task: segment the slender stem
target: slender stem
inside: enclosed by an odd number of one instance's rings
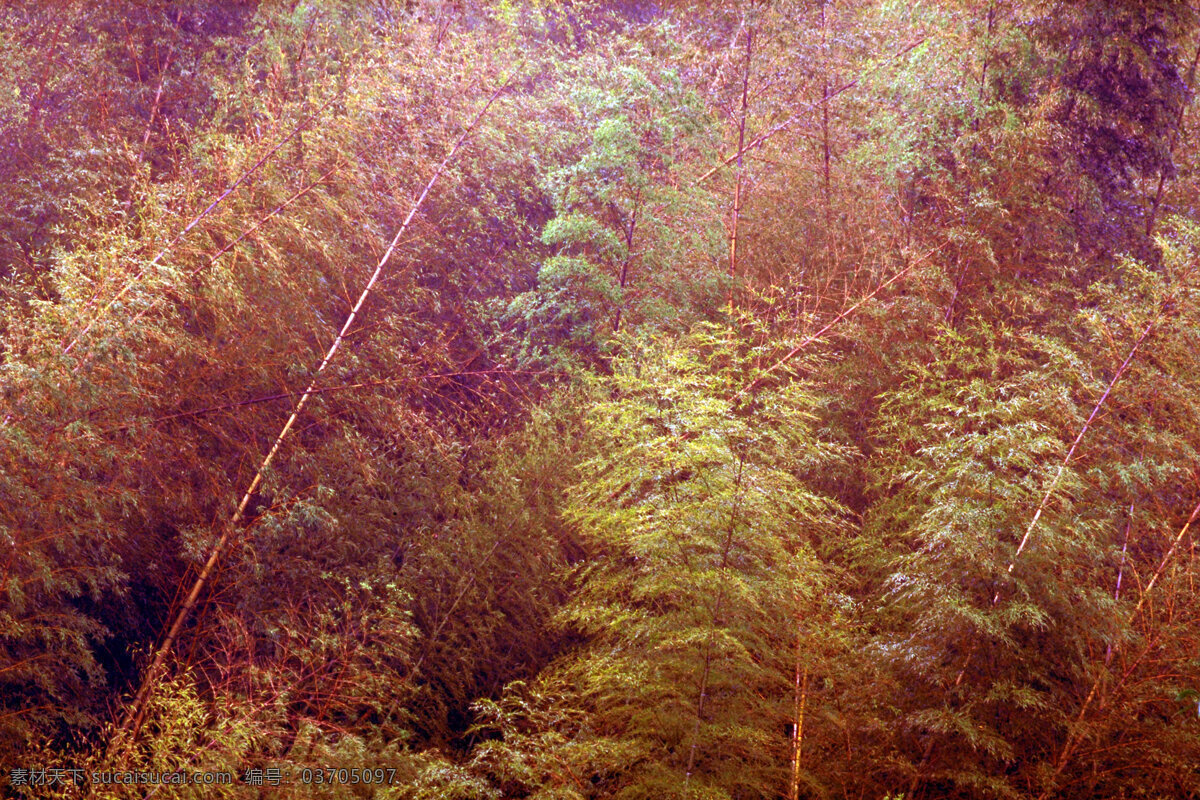
[[[779,133],[789,128],[802,118],[803,112],[811,110],[823,102],[827,102],[857,86],[863,80],[879,70],[888,63],[902,57],[928,40],[929,36],[922,36],[899,50],[889,58],[880,62],[854,79],[838,87],[820,100],[798,106],[794,114],[755,137],[746,145],[697,178],[695,183],[699,184],[711,177],[723,167],[735,163],[741,155],[762,146],[767,141]]]
[[[340,161],[315,180],[293,194],[282,203],[262,217],[253,225],[220,249],[204,263],[194,269],[188,274],[189,278],[194,277],[214,264],[224,255],[293,203],[324,182],[341,166]],[[151,310],[157,306],[163,295],[156,295],[149,304],[135,315],[133,322],[137,322]]]
[[[903,278],[917,266],[925,261],[935,252],[942,248],[939,246],[928,251],[837,316],[815,333],[807,337],[736,393],[731,399],[736,399],[745,393],[753,391],[771,373],[784,366],[801,353],[804,349],[822,336],[838,323],[892,284]]]
[[[1082,736],[1080,727],[1092,703],[1098,695],[1102,679],[1107,673],[1106,669],[1099,670],[1066,738],[1052,774],[1044,789],[1037,800],[1046,800],[1054,794],[1057,780],[1067,765]],[[1136,618],[1178,547],[1189,531],[1192,525],[1200,516],[1200,503],[1198,503],[1176,536],[1153,576],[1141,594],[1139,600],[1129,618],[1130,624]]]
[[[119,748],[127,736],[127,743],[132,744],[144,719],[150,694],[172,648],[233,533],[242,521],[253,496],[262,483],[267,472],[310,398],[317,390],[317,383],[322,373],[335,356],[402,237],[434,185],[470,134],[501,93],[508,87],[507,83],[496,90],[461,134],[427,183],[393,238],[344,323],[274,442],[245,491],[234,513],[224,526],[220,536],[174,617],[143,678],[141,685],[122,722],[112,745]]]
[[[737,263],[738,229],[743,202],[744,162],[743,158],[748,111],[748,90],[752,57],[753,29],[747,25],[745,29],[746,39],[740,113],[738,125],[738,135],[737,170],[733,202],[729,251],[729,263],[728,274],[731,279],[736,277]],[[733,287],[731,282],[729,300],[732,305]]]
[[[159,64],[160,77],[142,140],[138,155],[138,160],[144,160],[145,151],[152,133],[154,124],[158,116],[167,72],[170,68],[172,61],[173,47],[168,52],[166,65]]]
[[[157,265],[170,249],[187,235],[192,229],[215,209],[289,141],[300,133],[320,114],[344,93],[344,89],[333,95],[319,108],[300,122],[293,130],[274,145],[246,170],[199,214],[195,217],[151,259],[149,263],[129,278],[118,291],[72,339],[63,349],[64,355],[69,354],[97,322],[101,320],[150,269]],[[98,298],[99,289],[86,304],[85,309],[90,308]]]
[[[1128,511],[1127,520],[1124,532],[1124,539],[1114,594],[1114,602],[1119,602],[1121,592],[1124,568],[1125,568],[1129,539],[1132,527],[1134,504],[1131,503]],[[1115,651],[1114,644],[1110,641],[1106,647],[1105,664],[1106,668],[1110,663]]]
[[[637,223],[642,204],[642,192],[640,186],[635,194],[634,204],[628,225],[624,230],[626,246],[626,253],[619,274],[619,285],[622,291],[621,306],[618,307],[614,316],[613,329],[614,333],[619,332],[621,324],[623,310],[625,303],[624,291],[628,284],[630,266],[633,258],[633,249]]]
[[[1147,325],[1131,349],[1077,435],[1051,481],[1007,567],[1006,573],[1012,574],[1017,559],[1022,553],[1028,542],[1030,537],[1054,492],[1067,466],[1095,418],[1119,380],[1131,363],[1138,350],[1164,315],[1172,300],[1168,300],[1161,304],[1158,313]],[[998,589],[993,604],[998,600]]]
[[[820,11],[820,18],[823,58],[822,91],[821,111],[822,119],[823,181],[823,198],[825,207],[826,227],[826,242],[832,231],[830,227],[831,207],[831,153],[829,115],[830,85],[829,74],[830,66],[827,17],[826,10],[827,2],[822,0]]]
[[[740,515],[742,502],[741,491],[744,476],[745,460],[744,455],[739,454],[738,467],[734,483],[734,489],[737,498],[731,507],[729,521],[722,549],[719,571],[720,579],[717,596],[714,602],[708,637],[706,642],[698,693],[696,715],[685,773],[685,784],[690,781],[696,763],[701,728],[707,703],[708,688],[716,640],[717,628],[719,624],[726,591],[726,577],[728,573],[729,562]]]
[[[1173,296],[1161,304],[1157,314],[1147,325],[1129,352],[1081,428],[1056,472],[1041,500],[1023,536],[1006,569],[1006,574],[1012,574],[1017,560],[1030,540],[1031,535],[1055,491],[1060,480],[1080,443],[1119,380],[1132,362],[1135,355],[1172,303]],[[962,681],[966,671],[979,648],[979,641],[972,644],[953,684],[957,687]],[[1000,602],[1000,589],[998,585],[991,600],[991,607],[995,608]],[[1085,711],[1099,685],[1098,679],[1084,705]],[[1063,752],[1066,753],[1071,745],[1069,736]],[[1055,771],[1055,778],[1061,769]],[[1039,800],[1044,800],[1044,793]]]
[[[796,657],[794,719],[792,742],[791,777],[789,787],[789,800],[799,800],[799,778],[802,755],[803,729],[807,696],[808,670],[806,666],[802,670],[800,661],[801,649],[801,640],[798,628],[796,643]]]

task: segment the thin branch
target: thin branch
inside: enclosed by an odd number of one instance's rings
[[[98,321],[104,318],[116,303],[151,269],[156,266],[171,248],[181,240],[275,154],[281,147],[300,133],[318,116],[345,93],[347,88],[343,87],[311,114],[306,117],[289,133],[274,145],[243,173],[199,214],[195,217],[142,268],[135,273],[83,328],[72,339],[63,349],[63,355],[69,354]],[[99,286],[85,306],[85,310],[91,308],[99,297]]]
[[[1134,610],[1133,615],[1140,613],[1147,598],[1162,575],[1167,565],[1181,542],[1185,537],[1191,526],[1200,516],[1200,503],[1198,503],[1173,541],[1171,545],[1151,579],[1140,594],[1139,600]]]
[[[1133,525],[1133,519],[1135,504],[1131,502],[1127,514],[1127,519],[1124,534],[1124,539],[1115,587],[1114,596],[1114,602],[1119,602],[1122,586],[1127,556],[1129,540]],[[1110,641],[1106,648],[1105,666],[1108,666],[1115,651],[1114,645]]]
[[[718,626],[728,586],[727,576],[729,572],[730,559],[743,502],[742,488],[745,477],[745,454],[740,452],[738,459],[738,467],[733,487],[737,497],[731,507],[718,570],[721,579],[712,611],[711,620],[705,647],[699,684],[695,720],[685,774],[685,788],[690,781],[696,764],[700,740],[701,726],[704,719]]]
[[[755,389],[771,373],[788,363],[812,343],[820,338],[833,327],[892,284],[898,281],[919,265],[923,263],[934,253],[942,248],[939,246],[928,251],[841,313],[819,330],[802,341],[781,358],[761,373],[752,381],[736,393],[731,399],[735,400],[742,395]]]
[[[144,160],[144,155],[156,120],[158,116],[167,73],[173,61],[173,46],[168,52],[167,62],[165,66],[159,64],[160,76],[157,88],[138,154],[138,160]]]
[[[1045,788],[1038,797],[1038,800],[1046,800],[1054,793],[1056,781],[1066,767],[1073,752],[1082,737],[1080,727],[1092,702],[1097,697],[1102,680],[1108,670],[1102,668],[1097,674],[1063,746],[1053,772]],[[1139,600],[1129,618],[1130,624],[1141,611],[1146,600],[1181,542],[1185,537],[1193,524],[1200,516],[1200,502],[1194,508],[1185,523],[1177,534],[1155,573],[1141,594]]]
[[[1012,574],[1016,560],[1023,552],[1036,526],[1055,490],[1066,468],[1095,418],[1114,388],[1129,366],[1138,350],[1145,341],[1171,304],[1171,298],[1161,304],[1157,314],[1147,325],[1116,372],[1105,391],[1092,410],[1088,418],[1078,433],[1041,500],[1020,542],[1007,567],[1006,573]],[[998,602],[999,590],[998,588],[992,604]]]
[[[696,179],[695,184],[699,184],[711,177],[723,167],[733,163],[746,153],[761,146],[768,140],[800,120],[802,113],[827,103],[830,100],[855,87],[866,78],[883,68],[888,63],[902,57],[929,39],[927,34],[907,45],[887,59],[880,62],[851,81],[839,87],[820,100],[801,105],[793,115],[760,134],[749,143]]]
[[[267,222],[276,216],[293,203],[324,182],[342,165],[340,161],[315,180],[296,192],[271,211],[262,217],[253,225],[220,249],[204,263],[190,272],[187,277],[192,278],[210,267],[222,256],[255,232]],[[162,297],[161,295],[156,297],[133,318],[133,324],[137,322],[158,304]]]
[[[739,226],[742,207],[744,202],[743,185],[745,175],[743,155],[745,151],[745,138],[748,114],[749,85],[753,50],[753,28],[744,26],[746,37],[740,115],[738,123],[738,132],[737,173],[733,200],[729,250],[729,262],[728,273],[731,280],[729,300],[731,307],[733,300],[733,285],[732,280],[736,278],[737,268],[737,253]]]

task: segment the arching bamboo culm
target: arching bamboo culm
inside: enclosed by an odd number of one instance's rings
[[[243,519],[251,499],[310,398],[316,392],[319,378],[336,354],[401,239],[434,185],[498,97],[509,87],[507,82],[496,90],[465,128],[426,184],[388,246],[340,330],[260,465],[245,491],[234,513],[224,526],[220,536],[173,618],[144,675],[139,689],[126,711],[109,746],[109,756],[120,758],[134,741],[145,717],[149,699],[185,622],[195,606],[221,555]]]

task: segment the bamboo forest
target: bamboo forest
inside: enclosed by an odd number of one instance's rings
[[[1200,800],[1200,45],[1200,6],[1189,0],[219,0],[0,0],[0,798],[375,798],[379,800]]]

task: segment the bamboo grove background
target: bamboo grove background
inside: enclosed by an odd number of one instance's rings
[[[484,798],[1200,798],[1200,604],[1196,526],[1200,511],[1200,177],[1196,153],[1197,8],[1186,2],[988,0],[800,2],[117,2],[5,2],[0,9],[0,745],[4,797],[144,797],[146,787],[22,786],[11,779],[17,766],[136,771],[387,768],[390,785],[271,787],[269,797]],[[161,796],[260,798],[262,787],[160,787]]]

